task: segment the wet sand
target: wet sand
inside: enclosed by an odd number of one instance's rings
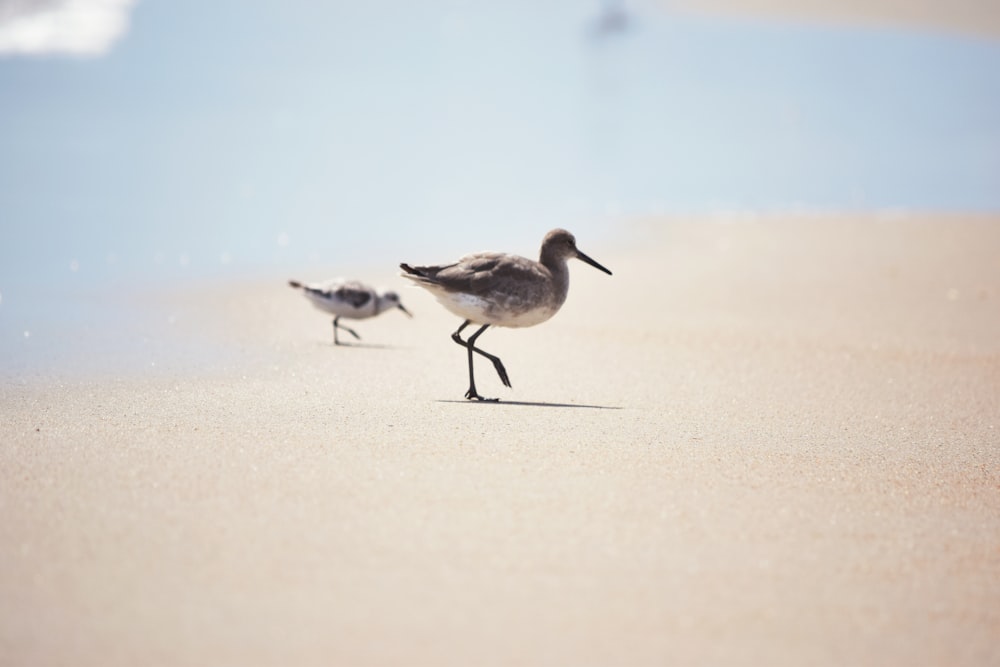
[[[618,240],[578,238],[580,248],[616,272],[613,278],[574,262],[568,303],[553,320],[535,329],[487,331],[479,345],[504,358],[514,389],[503,388],[487,363],[477,364],[479,392],[502,397],[499,404],[467,403],[465,353],[448,338],[459,323],[428,295],[395,277],[395,261],[438,261],[448,257],[405,257],[357,276],[398,286],[414,320],[393,312],[356,325],[364,345],[333,348],[328,321],[285,285],[286,275],[240,284],[206,284],[170,295],[176,344],[225,348],[225,357],[202,365],[161,361],[147,373],[34,376],[0,386],[0,663],[7,665],[567,664],[1000,665],[1000,217],[832,216],[633,221]],[[513,251],[534,254],[543,231]]]

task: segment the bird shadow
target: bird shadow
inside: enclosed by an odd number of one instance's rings
[[[492,405],[496,406],[500,405],[528,407],[561,408],[569,408],[603,410],[620,410],[624,408],[618,406],[610,406],[583,404],[574,404],[543,402],[509,401],[505,400],[481,400],[483,401],[473,400],[440,399],[435,402],[442,403],[465,404]]]
[[[384,350],[393,349],[398,349],[397,346],[376,343],[354,342],[340,342],[339,344],[327,343],[318,344],[321,346],[335,349],[340,348],[373,349],[380,349]]]

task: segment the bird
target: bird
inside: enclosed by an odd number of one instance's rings
[[[338,330],[343,329],[360,341],[360,336],[353,330],[339,323],[340,318],[355,319],[367,319],[390,309],[397,308],[412,318],[412,314],[403,306],[397,293],[393,291],[379,291],[361,281],[337,278],[308,285],[296,280],[289,280],[288,284],[293,288],[300,289],[313,306],[320,310],[334,315],[333,323],[334,345],[342,345],[338,337]]]
[[[464,320],[451,337],[454,342],[466,348],[468,355],[469,386],[465,399],[496,402],[497,398],[484,398],[476,389],[473,365],[473,352],[491,360],[502,383],[511,389],[507,372],[500,358],[476,346],[477,339],[491,326],[518,328],[539,325],[556,314],[566,300],[569,284],[568,259],[577,258],[611,276],[612,272],[579,250],[574,235],[563,229],[552,229],[543,239],[538,261],[511,254],[495,252],[482,252],[467,255],[452,263],[441,265],[415,266],[405,263],[400,264],[401,275],[430,292],[447,310]],[[478,329],[464,341],[460,334],[471,324],[479,325]]]

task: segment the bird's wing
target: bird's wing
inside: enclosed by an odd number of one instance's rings
[[[372,289],[359,282],[351,281],[340,285],[333,290],[331,295],[336,297],[342,301],[350,304],[355,308],[361,308],[368,304],[373,298]]]
[[[436,282],[450,291],[459,291],[488,298],[506,294],[519,293],[525,285],[535,285],[547,270],[544,266],[525,258],[501,253],[480,253],[465,257],[455,264],[444,268],[437,273],[434,278]]]

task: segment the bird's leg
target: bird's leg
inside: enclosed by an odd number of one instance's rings
[[[469,325],[470,321],[466,320],[452,336],[453,341],[467,348],[470,380],[470,387],[465,396],[467,399],[488,400],[495,401],[499,399],[486,399],[478,394],[475,387],[473,365],[473,351],[489,359],[493,364],[504,386],[511,387],[507,373],[500,359],[474,346],[475,341],[490,325],[484,325],[465,341],[461,339],[460,334],[462,330]]]
[[[467,349],[468,359],[468,365],[470,381],[470,385],[468,390],[465,394],[466,399],[488,400],[477,393],[474,380],[473,359],[473,347],[460,337],[460,333],[471,323],[466,319],[463,323],[451,336],[453,341]]]
[[[471,350],[487,358],[492,362],[497,373],[502,382],[506,387],[510,388],[511,386],[506,370],[502,362],[498,357],[487,352],[479,348],[474,346],[476,339],[486,330],[489,325],[485,325],[471,336],[467,340]]]
[[[345,326],[339,325],[340,316],[336,316],[333,321],[334,339],[334,345],[340,345],[337,333],[338,333],[338,329],[342,329],[353,335],[356,339],[360,340],[360,336],[356,332],[349,328]]]

